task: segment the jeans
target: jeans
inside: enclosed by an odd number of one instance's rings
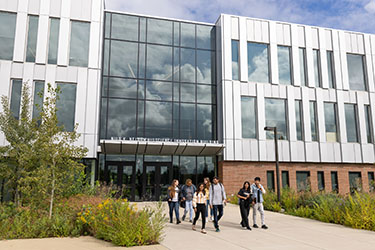
[[[202,220],[202,229],[206,228],[205,227],[206,219],[205,215],[206,211],[206,205],[204,204],[197,204],[197,210],[195,214],[195,219],[194,217],[193,225],[195,225],[197,220],[199,219],[199,214],[201,214]]]
[[[248,218],[250,209],[250,205],[249,203],[244,201],[240,201],[240,206],[241,220],[241,225],[244,227],[249,227],[249,223]]]
[[[184,211],[184,215],[185,217],[188,212],[190,213],[189,216],[189,220],[192,220],[193,218],[193,209],[192,200],[190,201],[186,200],[186,206]]]
[[[205,216],[208,217],[208,210],[210,206],[209,205],[209,200],[207,200],[206,205],[206,207]],[[213,216],[213,209],[210,208],[210,216]]]
[[[169,208],[170,223],[171,222],[173,222],[173,211],[175,211],[176,219],[178,222],[179,220],[179,202],[168,202]]]
[[[261,216],[261,224],[263,225],[265,224],[264,217],[264,212],[263,203],[257,203],[253,205],[253,223],[256,224],[256,216],[257,210],[258,210]]]
[[[223,205],[213,205],[214,221],[214,225],[217,230],[219,227],[218,223],[221,218],[222,218],[223,214]]]

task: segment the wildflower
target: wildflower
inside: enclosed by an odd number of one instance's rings
[[[110,219],[107,217],[105,217],[104,220],[107,221]]]
[[[98,207],[99,210],[103,208],[103,204],[99,204]]]
[[[82,216],[80,218],[83,223],[87,223],[86,219]]]

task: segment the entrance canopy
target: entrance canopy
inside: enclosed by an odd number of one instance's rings
[[[100,140],[100,152],[107,154],[138,154],[161,155],[182,155],[207,156],[220,155],[224,147],[224,144],[216,143],[185,142],[155,141],[148,141],[126,140]]]

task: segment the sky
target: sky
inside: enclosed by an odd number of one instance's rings
[[[112,10],[174,18],[211,23],[215,22],[221,13],[237,15],[303,24],[354,31],[369,33],[375,33],[375,0],[105,0],[107,9]]]

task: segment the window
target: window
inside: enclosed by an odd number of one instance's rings
[[[329,88],[335,88],[335,83],[334,66],[334,58],[333,51],[327,51],[327,60],[328,74],[328,78]]]
[[[195,48],[195,38],[196,34],[195,29],[195,24],[187,23],[180,23],[181,31],[181,45],[182,47],[186,47]]]
[[[76,95],[76,84],[64,83],[58,83],[57,85],[60,89],[61,93],[59,95],[59,99],[56,104],[57,110],[57,116],[59,123],[60,126],[64,126],[65,131],[73,131],[75,124],[75,117]]]
[[[268,45],[264,44],[248,42],[247,44],[248,58],[248,80],[252,82],[256,82],[267,83],[269,82],[269,62],[268,55],[269,57],[268,49]]]
[[[291,51],[290,47],[282,46],[278,45],[278,57],[279,77],[279,83],[282,84],[292,84],[291,71]]]
[[[18,121],[20,114],[21,99],[22,93],[22,80],[18,80],[14,79],[12,81],[12,86],[10,104],[10,109],[13,114],[13,115]]]
[[[195,104],[180,103],[180,137],[183,138],[188,139],[192,139],[196,138],[195,114],[196,113],[195,108]]]
[[[235,40],[232,40],[232,44],[231,42],[232,48],[232,79],[235,80],[239,80],[239,49],[238,44],[239,46],[239,41]]]
[[[297,140],[303,140],[303,130],[302,115],[302,101],[298,100],[296,101],[295,102],[295,110],[296,128],[296,132]]]
[[[241,96],[241,105],[242,135],[243,138],[256,138],[256,107],[256,103],[255,105],[256,98],[254,97]]]
[[[314,75],[315,87],[321,87],[321,82],[320,59],[320,55],[319,50],[314,49],[313,51],[314,69]]]
[[[202,83],[211,84],[215,78],[214,75],[214,70],[212,70],[212,67],[211,62],[215,62],[215,56],[214,52],[201,50],[196,50],[197,54],[197,70],[196,68],[197,76],[197,82]]]
[[[195,58],[196,54],[194,49],[183,49],[182,47],[181,51],[180,74],[180,78],[181,82],[190,82],[192,83],[196,82],[196,60]],[[157,63],[157,61],[154,62]]]
[[[347,62],[349,78],[349,86],[351,90],[366,90],[365,74],[364,67],[364,55],[347,54]]]
[[[352,104],[344,104],[345,108],[345,118],[346,122],[347,140],[349,142],[358,142],[357,122],[356,105]]]
[[[331,187],[333,192],[338,192],[339,190],[338,175],[337,171],[332,171],[331,174]]]
[[[285,100],[281,99],[275,99],[265,98],[265,106],[266,122],[266,126],[275,127],[277,127],[278,139],[286,140],[288,139],[287,132],[286,113],[286,109]],[[273,139],[273,135],[274,136],[272,131],[267,131],[266,134],[267,139]]]
[[[296,173],[297,187],[297,191],[306,191],[310,190],[310,182],[309,178],[310,176],[310,172],[308,171],[297,171]]]
[[[147,26],[148,24],[147,33],[147,42],[152,43],[164,44],[168,45],[172,45],[172,27],[173,23],[169,21],[166,20],[154,19],[149,18],[148,21]],[[126,31],[124,32],[128,32],[130,31]]]
[[[289,180],[289,172],[287,171],[282,171],[282,186],[283,188],[287,188],[290,187]]]
[[[366,129],[367,139],[367,143],[373,143],[372,123],[371,109],[370,105],[366,105],[364,106],[365,116]]]
[[[369,191],[372,192],[375,190],[375,179],[374,172],[368,172],[368,179],[369,187]]]
[[[145,129],[145,136],[151,138],[172,138],[172,103],[168,102],[146,101]],[[123,124],[125,127],[126,125],[124,122]]]
[[[41,109],[43,104],[44,88],[44,82],[39,81],[35,81],[34,83],[34,87],[33,104],[32,118],[36,120],[39,116],[40,112],[40,107]]]
[[[215,27],[203,25],[196,25],[197,29],[197,48],[208,49],[215,48]]]
[[[137,68],[138,47],[138,43],[129,42],[125,42],[113,40],[111,43],[110,69],[110,73],[112,76],[127,77],[136,78],[138,73]],[[150,72],[149,74],[153,75]],[[147,59],[150,60],[152,59]]]
[[[71,21],[71,38],[70,43],[69,66],[76,66],[87,67],[88,65],[89,46],[90,30],[90,23],[77,21]]]
[[[108,118],[107,119],[107,138],[109,139],[112,137],[134,137],[136,134],[136,101],[127,99],[108,99],[108,103],[107,105],[108,109],[107,114]],[[160,113],[154,114],[159,115]]]
[[[326,134],[326,138],[327,142],[337,142],[337,138],[338,138],[337,134],[336,115],[336,104],[334,103],[324,103],[325,121]]]
[[[168,81],[172,81],[172,47],[147,44],[147,60],[146,77],[149,79],[161,80]],[[195,83],[195,63],[194,50],[192,50],[192,53],[188,53],[189,57],[193,61],[186,61],[185,64],[181,64],[181,77],[187,75],[186,80],[191,79]],[[182,53],[183,57],[185,60],[185,53]],[[136,67],[133,75],[136,75]],[[134,64],[136,65],[137,61],[135,59]]]
[[[349,178],[350,192],[353,193],[356,191],[358,192],[361,191],[362,187],[361,172],[349,172]]]
[[[323,191],[325,188],[324,172],[322,171],[318,171],[317,173],[318,185],[318,189],[319,191]]]
[[[306,57],[306,52],[305,48],[299,48],[299,53],[300,71],[300,76],[301,86],[306,86],[307,80],[307,76],[306,72],[307,70]]]
[[[317,141],[318,139],[317,125],[316,106],[316,102],[314,101],[310,101],[310,117],[311,133],[311,137],[312,141]]]
[[[59,32],[60,20],[55,18],[50,18],[50,23],[49,40],[48,59],[48,63],[51,64],[57,64],[58,48]]]
[[[36,54],[37,35],[38,33],[38,16],[34,16],[30,15],[28,17],[28,35],[27,39],[26,58],[26,62],[35,62]]]
[[[275,190],[275,186],[274,171],[267,171],[267,189],[271,191],[274,191]]]
[[[117,39],[133,41],[137,41],[138,39],[138,24],[139,18],[135,16],[116,14],[112,14],[112,20],[111,25],[112,23],[111,37]],[[110,20],[107,21],[110,22]]]
[[[12,60],[13,58],[14,44],[15,34],[16,22],[16,18],[17,14],[10,13],[4,12],[0,12],[0,59],[3,60]]]

